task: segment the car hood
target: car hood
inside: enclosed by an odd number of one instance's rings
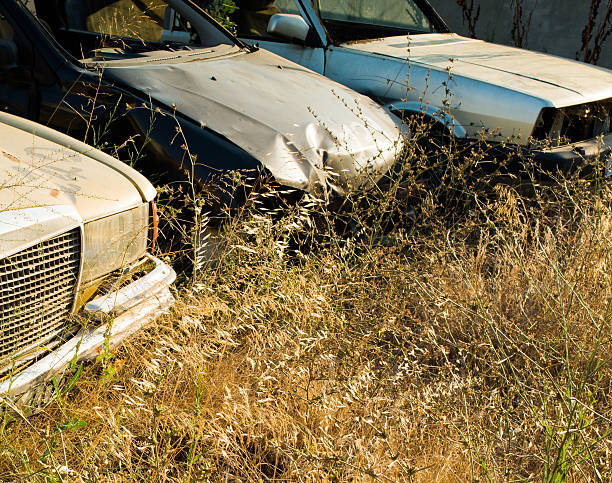
[[[472,39],[453,34],[420,34],[407,37],[393,37],[343,44],[342,47],[404,60],[436,70],[443,71],[448,69],[453,76],[459,76],[499,86],[535,97],[543,100],[552,107],[563,107],[612,97],[612,72],[606,69],[559,57]]]
[[[365,185],[376,179],[392,165],[396,158],[401,136],[393,118],[371,100],[285,59],[263,50],[248,53],[240,52],[220,58],[188,62],[193,53],[177,54],[172,60],[151,58],[116,67],[109,61],[103,68],[106,77],[138,89],[153,100],[176,108],[176,112],[220,134],[258,159],[275,177],[280,184],[311,191],[317,186],[329,186],[340,191]]]
[[[142,181],[136,172],[133,179],[126,175],[130,168],[90,147],[83,146],[93,154],[113,160],[105,163],[90,156],[39,136],[33,132],[0,122],[0,213],[6,213],[18,210],[27,210],[44,207],[72,207],[83,221],[87,222],[135,207],[155,193],[154,188],[147,182]],[[27,121],[15,119],[2,114],[0,121],[15,120],[15,124],[24,123],[37,128],[44,134],[54,131]],[[138,179],[146,192],[140,190],[133,180]],[[83,144],[73,140],[76,146]]]

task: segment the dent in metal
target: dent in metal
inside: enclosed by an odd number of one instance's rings
[[[394,162],[399,151],[399,132],[392,118],[374,102],[347,89],[270,53],[261,50],[253,53],[242,53],[206,61],[169,63],[139,62],[136,58],[131,65],[116,67],[109,61],[105,66],[105,76],[138,88],[159,102],[176,107],[176,112],[222,135],[262,162],[280,184],[308,191],[316,191],[331,185],[340,192],[365,186],[377,180]],[[205,153],[201,153],[197,162],[206,164]]]

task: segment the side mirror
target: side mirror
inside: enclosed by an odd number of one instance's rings
[[[268,23],[267,32],[270,34],[285,38],[298,40],[304,42],[308,36],[310,29],[309,25],[306,22],[300,15],[288,14],[273,14]]]
[[[18,58],[18,49],[16,44],[12,40],[0,39],[0,71],[6,71],[12,68],[16,67]]]

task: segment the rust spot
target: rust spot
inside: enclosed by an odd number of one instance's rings
[[[50,192],[51,196],[55,198],[59,197],[60,191],[56,189],[52,189]]]
[[[19,163],[20,161],[18,158],[11,154],[2,150],[0,150],[0,151],[4,157],[5,156],[8,159],[14,162]]]
[[[384,36],[379,38],[373,38],[354,40],[346,42],[346,45],[351,45],[366,44],[377,41],[384,40]]]

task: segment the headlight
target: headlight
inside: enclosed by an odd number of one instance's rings
[[[148,235],[149,209],[148,203],[121,213],[88,223],[84,225],[83,263],[82,284],[99,278],[117,269],[134,262],[146,252]]]

